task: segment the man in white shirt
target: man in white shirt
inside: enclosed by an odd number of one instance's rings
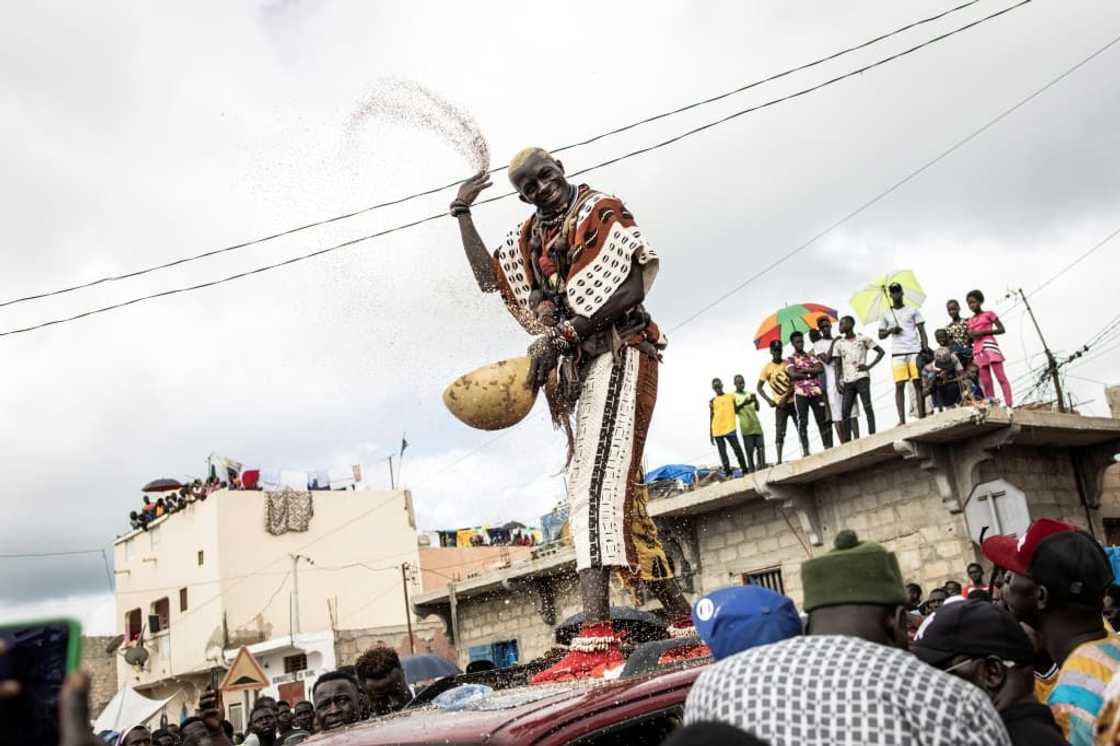
[[[858,406],[854,407],[847,417],[842,417],[842,400],[840,366],[840,360],[831,354],[832,346],[836,338],[832,336],[832,321],[828,316],[822,316],[817,321],[817,327],[821,337],[813,342],[813,351],[825,366],[825,397],[830,420],[833,425],[840,442],[847,442],[844,433],[845,425],[855,429],[856,437],[858,438],[858,421],[859,411]]]
[[[929,348],[923,318],[918,308],[905,305],[903,289],[899,283],[892,283],[888,288],[892,308],[881,318],[878,335],[880,339],[892,338],[892,372],[896,387],[896,404],[900,425],[906,422],[906,402],[905,391],[907,383],[912,383],[919,418],[924,418],[926,413],[925,398],[919,367],[917,363],[918,354]]]
[[[840,387],[842,391],[841,414],[842,430],[840,437],[842,443],[860,435],[848,427],[858,421],[858,413],[854,408],[857,395],[862,399],[866,415],[869,435],[876,432],[875,416],[870,393],[870,369],[880,362],[885,353],[881,347],[868,337],[854,332],[855,320],[851,315],[840,318],[840,337],[831,343],[827,357],[841,366]],[[868,350],[875,350],[877,355],[871,363],[867,363]]]

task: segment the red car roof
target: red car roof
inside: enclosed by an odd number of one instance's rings
[[[706,665],[633,679],[609,682],[576,682],[558,685],[525,687],[495,692],[475,710],[444,711],[431,707],[409,710],[333,733],[321,735],[307,742],[325,746],[378,746],[392,744],[415,746],[422,744],[475,744],[482,743],[550,746],[563,743],[621,722],[683,704],[694,681]]]

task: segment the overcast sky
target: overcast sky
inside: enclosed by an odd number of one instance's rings
[[[444,3],[34,3],[8,7],[0,32],[0,120],[4,121],[0,197],[5,205],[1,301],[224,246],[464,177],[471,168],[448,144],[428,133],[373,121],[348,137],[345,123],[380,78],[413,80],[459,103],[476,117],[499,165],[524,145],[558,146],[726,90],[854,44],[956,4],[944,2]],[[709,380],[742,372],[753,381],[766,358],[750,342],[760,321],[786,302],[815,301],[842,309],[855,289],[888,269],[913,268],[925,286],[930,329],[942,322],[944,301],[980,286],[994,303],[1011,287],[1034,288],[1120,226],[1120,44],[817,243],[678,330],[679,323],[1120,34],[1120,5],[1104,0],[1039,1],[861,76],[596,172],[587,181],[623,197],[663,260],[648,306],[670,335],[647,463],[715,461],[706,437]],[[385,457],[409,434],[403,481],[413,489],[422,529],[514,520],[536,523],[560,495],[563,445],[542,410],[499,439],[456,422],[439,402],[445,384],[470,368],[522,353],[528,340],[493,296],[479,296],[449,218],[247,279],[0,340],[6,519],[0,526],[2,554],[108,547],[150,478],[199,476],[211,451],[255,465],[312,469],[363,463],[372,486],[388,485]],[[453,198],[452,191],[149,276],[0,309],[0,331],[238,272],[438,212]],[[806,72],[562,155],[570,171],[851,70],[1013,3],[984,0],[964,11]],[[72,612],[101,634],[117,626],[100,556],[0,561],[0,617]],[[1119,237],[1032,298],[1050,344],[1071,352],[1113,317]],[[1088,413],[1105,414],[1101,382],[1113,380],[1120,349],[1070,369],[1069,387]],[[1006,315],[1003,343],[1013,378],[1038,363],[1038,336],[1017,309]],[[475,210],[475,222],[492,245],[527,212],[509,199]],[[872,380],[882,427],[894,423],[885,365]]]

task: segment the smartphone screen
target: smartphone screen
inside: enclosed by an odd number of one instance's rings
[[[71,622],[60,620],[48,622],[22,624],[0,627],[0,636],[6,652],[0,656],[0,680],[17,680],[22,690],[18,696],[0,701],[0,746],[20,744],[42,744],[46,746],[54,746],[59,742],[58,721],[58,706],[60,691],[65,678],[76,663],[77,640],[71,640],[77,626]]]

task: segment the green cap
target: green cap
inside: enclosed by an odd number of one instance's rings
[[[854,531],[845,528],[836,535],[833,549],[826,554],[803,562],[801,567],[804,596],[803,608],[807,613],[821,607],[855,604],[894,606],[906,604],[908,600],[896,555],[877,543],[860,541]]]

